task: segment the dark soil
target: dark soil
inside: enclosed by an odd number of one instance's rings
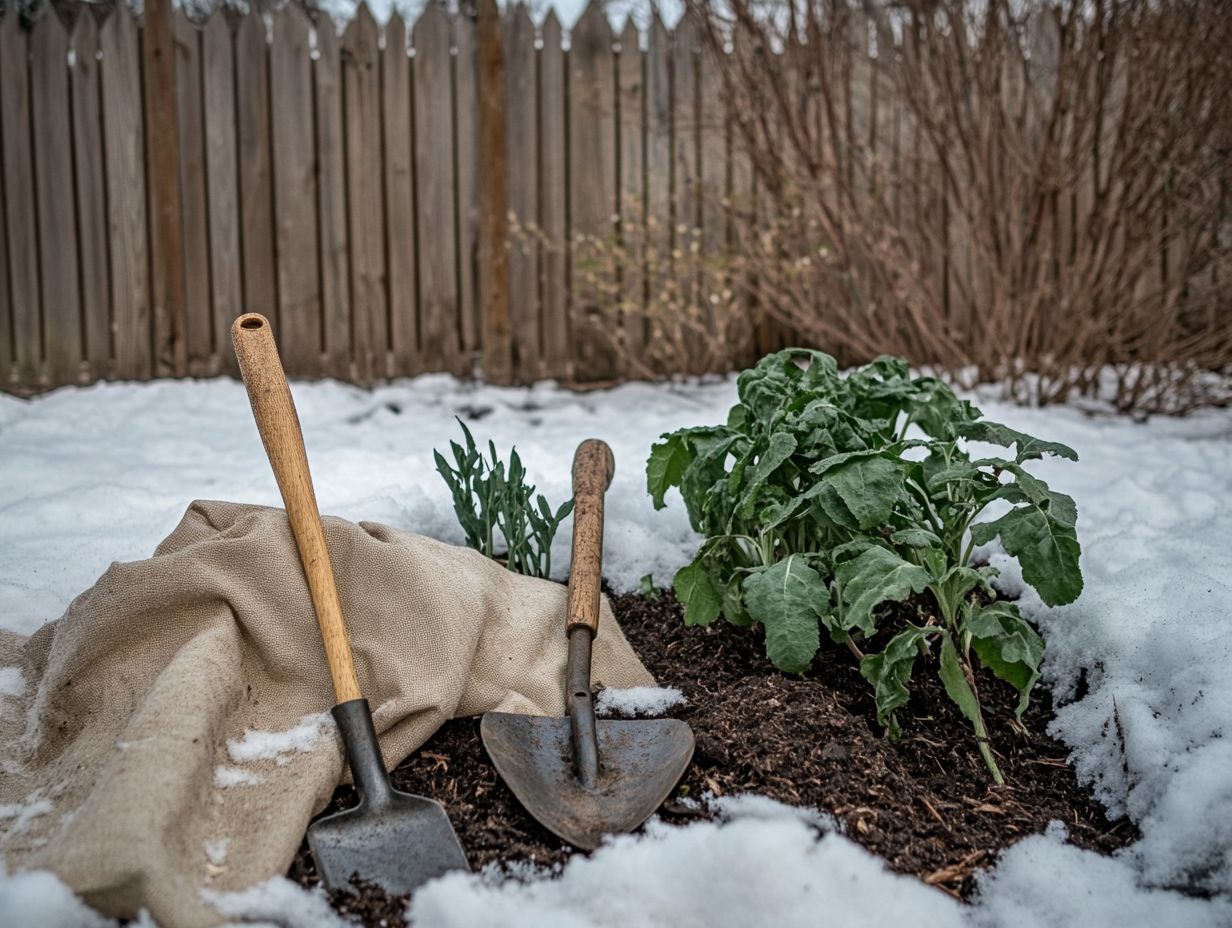
[[[1107,853],[1129,844],[1138,834],[1128,821],[1110,823],[1066,763],[1066,749],[1044,732],[1053,711],[1048,693],[1039,688],[1019,730],[1011,725],[1017,693],[988,674],[976,678],[1005,787],[993,787],[968,724],[946,696],[934,673],[915,672],[910,703],[899,714],[904,736],[896,742],[885,738],[877,724],[871,691],[850,654],[840,647],[823,647],[809,674],[799,678],[779,673],[765,657],[761,632],[720,622],[708,628],[684,627],[679,605],[669,592],[655,602],[635,593],[612,598],[613,609],[633,647],[659,682],[682,689],[689,705],[674,713],[692,726],[698,748],[676,796],[659,810],[665,821],[683,823],[707,814],[678,801],[678,797],[756,792],[790,804],[814,807],[834,815],[849,837],[887,860],[893,870],[914,875],[959,899],[973,892],[975,872],[992,863],[1000,850],[1056,820],[1066,823],[1073,844]],[[475,869],[492,862],[564,863],[572,851],[525,813],[490,765],[480,740],[478,718],[451,721],[392,773],[395,787],[442,800]],[[367,925],[401,926],[405,903],[369,885],[356,894],[334,894],[336,908],[361,915]],[[305,843],[288,875],[306,886],[318,881]],[[340,787],[328,812],[354,803],[352,788]]]

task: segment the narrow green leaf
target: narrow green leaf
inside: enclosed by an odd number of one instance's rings
[[[807,670],[820,644],[819,620],[821,611],[828,603],[829,593],[819,574],[806,564],[804,557],[792,555],[770,567],[757,570],[746,577],[743,584],[748,613],[766,628],[766,654],[779,669],[790,673],[802,673]]]
[[[842,601],[838,619],[840,627],[848,630],[859,629],[869,636],[875,633],[872,611],[880,603],[888,601],[902,601],[912,593],[920,593],[926,588],[931,578],[925,569],[906,561],[893,552],[875,545],[853,559],[841,563],[835,567],[836,577],[842,589]]]
[[[897,737],[901,732],[894,712],[907,703],[909,698],[907,686],[912,674],[915,661],[919,654],[919,644],[926,636],[925,629],[914,626],[910,626],[890,639],[883,653],[866,655],[860,665],[860,674],[874,686],[878,722],[888,728],[892,737]]]
[[[1003,602],[995,602],[987,606],[974,608],[964,627],[971,636],[972,647],[984,665],[1000,678],[1014,686],[1021,695],[1015,714],[1020,718],[1029,704],[1030,692],[1039,678],[1038,669],[1043,657],[1045,644],[1041,636],[1023,619],[1015,605]]]
[[[696,560],[680,569],[675,575],[673,583],[678,599],[686,605],[684,620],[687,625],[696,625],[707,626],[720,616],[722,605],[722,600],[705,566]]]

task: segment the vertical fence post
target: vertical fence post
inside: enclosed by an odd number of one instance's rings
[[[155,375],[185,375],[187,366],[185,330],[184,280],[179,170],[176,81],[171,8],[171,0],[145,0],[142,45],[150,217],[151,289],[153,304]]]
[[[478,258],[484,376],[491,383],[507,384],[512,380],[512,343],[509,323],[508,260],[505,246],[507,201],[505,154],[504,89],[504,70],[500,15],[495,0],[478,0],[476,74],[478,90],[479,243]]]

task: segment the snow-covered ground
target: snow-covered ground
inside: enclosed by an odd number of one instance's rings
[[[1232,505],[1232,411],[1137,424],[1068,409],[1032,410],[981,402],[988,417],[1077,448],[1082,462],[1039,461],[1036,472],[1078,501],[1086,590],[1074,605],[1050,611],[1028,597],[1023,603],[1048,640],[1044,677],[1062,701],[1052,731],[1070,746],[1078,770],[1112,811],[1137,821],[1144,837],[1117,857],[1107,858],[1065,845],[1063,825],[1017,843],[982,880],[977,904],[966,909],[912,879],[890,875],[878,860],[827,827],[825,820],[754,800],[726,807],[727,821],[675,828],[654,824],[643,836],[620,838],[590,858],[577,857],[559,874],[451,876],[419,892],[412,911],[418,927],[463,925],[880,925],[894,918],[921,925],[1035,926],[1232,925],[1232,743],[1225,737],[1232,714]],[[65,389],[30,402],[0,396],[0,626],[27,633],[55,617],[114,560],[147,557],[194,497],[279,504],[241,385],[217,380]],[[460,434],[452,416],[463,416],[479,440],[493,439],[503,454],[515,442],[538,488],[555,504],[569,496],[569,457],[582,437],[601,436],[613,446],[618,468],[608,499],[605,573],[617,589],[632,589],[647,572],[665,584],[697,545],[677,496],[656,514],[645,492],[643,464],[656,435],[685,425],[721,421],[734,398],[733,382],[641,385],[581,395],[553,388],[500,389],[429,376],[368,392],[332,382],[294,385],[322,511],[461,542],[446,488],[434,471],[432,452]],[[71,895],[46,874],[0,877],[0,924],[82,924]],[[299,925],[331,923],[322,901],[277,881],[217,902],[230,916]],[[568,522],[552,556],[558,575],[568,570]],[[1175,888],[1203,890],[1210,898],[1182,896]],[[1016,582],[1012,565],[1002,564],[1008,585]]]

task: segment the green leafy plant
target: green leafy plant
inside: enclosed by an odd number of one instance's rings
[[[525,483],[526,471],[515,448],[511,449],[508,466],[501,460],[493,442],[488,442],[488,458],[479,450],[469,429],[459,418],[466,446],[450,441],[454,467],[438,452],[434,452],[437,470],[450,489],[456,514],[465,535],[467,545],[492,558],[503,557],[509,570],[537,577],[548,577],[551,572],[551,545],[559,526],[574,508],[572,498],[554,511],[542,494],[534,498],[535,486]],[[499,532],[504,548],[498,548],[496,538]]]
[[[842,377],[833,358],[821,352],[789,349],[766,357],[738,377],[738,400],[723,425],[687,428],[662,436],[647,461],[647,486],[656,508],[663,508],[668,489],[679,488],[693,528],[706,538],[691,563],[676,573],[674,585],[689,624],[707,625],[721,616],[738,625],[764,625],[767,655],[784,672],[807,671],[825,635],[850,649],[875,692],[878,719],[895,737],[900,730],[896,712],[908,702],[908,684],[918,663],[934,665],[943,685],[974,729],[981,753],[996,783],[1004,782],[990,748],[973,669],[980,664],[1019,691],[1018,719],[1027,706],[1043,652],[1043,641],[1012,603],[1000,601],[991,584],[996,569],[971,565],[972,549],[997,537],[1046,604],[1071,603],[1082,590],[1074,501],[1027,471],[1023,463],[1049,455],[1078,460],[1073,450],[982,419],[980,411],[935,377],[911,377],[905,360],[885,356]],[[973,457],[966,443],[976,441],[1010,449],[1001,457]],[[915,604],[914,621],[896,620],[890,602]]]

